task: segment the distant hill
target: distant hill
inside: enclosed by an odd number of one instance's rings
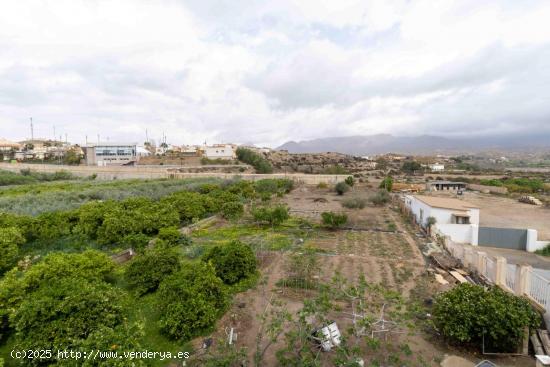
[[[286,142],[275,150],[287,150],[291,153],[306,153],[337,152],[361,156],[368,155],[389,153],[412,154],[454,154],[487,151],[511,151],[541,149],[550,150],[550,135],[524,136],[501,136],[466,138],[457,139],[438,136],[424,135],[409,137],[400,137],[387,134],[376,134],[378,135],[335,137],[331,137],[298,142],[292,141]]]

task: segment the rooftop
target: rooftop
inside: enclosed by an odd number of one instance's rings
[[[420,195],[414,195],[415,198],[432,207],[457,210],[462,211],[474,208],[475,209],[479,209],[479,207],[465,201],[453,198],[441,197],[430,196]]]
[[[439,180],[435,180],[437,181],[429,181],[428,184],[461,184],[465,185],[466,184],[465,182],[453,181]]]

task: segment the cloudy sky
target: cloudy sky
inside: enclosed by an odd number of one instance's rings
[[[0,136],[15,140],[30,137],[29,117],[33,117],[36,137],[53,137],[54,132],[75,142],[95,141],[99,133],[101,140],[144,141],[146,127],[150,137],[158,140],[164,132],[171,143],[252,142],[273,147],[285,141],[360,134],[391,133],[398,135],[437,134],[457,137],[466,134],[513,134],[550,129],[550,1],[409,0],[405,1],[373,0],[215,0],[104,0],[3,0],[0,15]]]

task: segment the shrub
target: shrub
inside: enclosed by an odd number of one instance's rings
[[[237,219],[243,215],[244,211],[244,207],[242,203],[238,202],[227,202],[222,205],[221,210],[221,216],[227,219],[233,219],[231,220]]]
[[[249,149],[239,147],[236,151],[237,159],[254,167],[257,173],[272,173],[273,169],[269,161],[259,154]]]
[[[325,226],[332,229],[336,229],[341,227],[345,225],[347,222],[348,218],[346,214],[340,214],[332,212],[325,212],[321,213],[323,225]]]
[[[325,182],[320,182],[319,184],[318,182],[317,188],[321,189],[325,189],[328,188],[328,184]]]
[[[173,226],[174,227],[167,227],[159,229],[158,238],[164,241],[170,246],[174,246],[182,244],[184,240],[184,236],[179,230],[177,227]]]
[[[383,190],[379,190],[376,194],[370,197],[369,200],[372,203],[377,206],[382,206],[389,202],[390,200],[390,196],[387,191]]]
[[[171,275],[161,283],[158,293],[158,305],[160,313],[159,324],[163,332],[173,339],[188,340],[212,328],[218,318],[228,306],[228,296],[223,283],[216,275],[212,265],[202,262],[186,263],[180,271]]]
[[[383,189],[387,191],[387,192],[391,192],[392,190],[393,185],[393,181],[392,177],[388,177],[385,177],[381,182],[379,186],[380,189]]]
[[[500,351],[514,351],[524,337],[524,327],[537,328],[540,324],[540,317],[532,308],[527,299],[513,295],[496,287],[492,287],[488,290],[476,285],[464,283],[438,296],[435,302],[433,312],[435,326],[444,336],[462,343],[473,343],[480,345],[485,334],[485,344]]]
[[[353,176],[349,176],[345,179],[344,183],[345,182],[348,186],[353,187],[355,182],[354,183],[354,178]]]
[[[324,169],[323,172],[325,174],[347,174],[348,172],[345,168],[339,165],[333,165]]]
[[[253,275],[256,271],[256,259],[253,252],[249,246],[238,241],[234,241],[226,245],[220,246],[215,246],[209,249],[203,257],[203,261],[211,263],[214,267],[216,274],[225,284],[232,285]]]
[[[340,182],[335,185],[335,191],[336,191],[338,195],[342,195],[350,190],[350,186],[346,183],[344,182]]]
[[[352,198],[347,198],[342,201],[342,206],[351,209],[362,209],[366,206],[367,202],[368,201],[364,198],[360,197],[350,197]]]
[[[252,209],[252,214],[255,220],[260,223],[264,223],[272,225],[278,225],[282,223],[289,218],[289,211],[288,207],[282,205],[278,205],[272,208],[268,207],[260,207]]]
[[[150,243],[151,237],[147,235],[140,233],[130,234],[125,236],[122,240],[122,245],[131,248],[139,253],[143,252],[146,247]]]
[[[12,268],[16,263],[17,259],[19,255],[19,246],[25,243],[25,238],[17,228],[13,227],[8,227],[6,228],[0,228],[0,275],[6,271]]]
[[[156,290],[161,282],[168,276],[180,269],[180,261],[178,253],[172,249],[163,248],[161,249],[154,248],[146,251],[144,254],[136,256],[129,265],[126,271],[125,275],[129,285],[135,289],[138,295],[141,295]]]
[[[550,256],[550,245],[547,245],[543,248],[535,251],[536,254],[544,256]]]

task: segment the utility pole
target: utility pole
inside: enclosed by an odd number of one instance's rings
[[[30,117],[30,121],[31,137],[31,141],[35,140],[34,139],[34,137],[33,124],[32,117]]]
[[[53,126],[53,138],[54,142],[56,138],[56,128],[54,124]]]
[[[148,133],[148,129],[146,129],[145,133],[146,131],[146,143],[149,143]]]

